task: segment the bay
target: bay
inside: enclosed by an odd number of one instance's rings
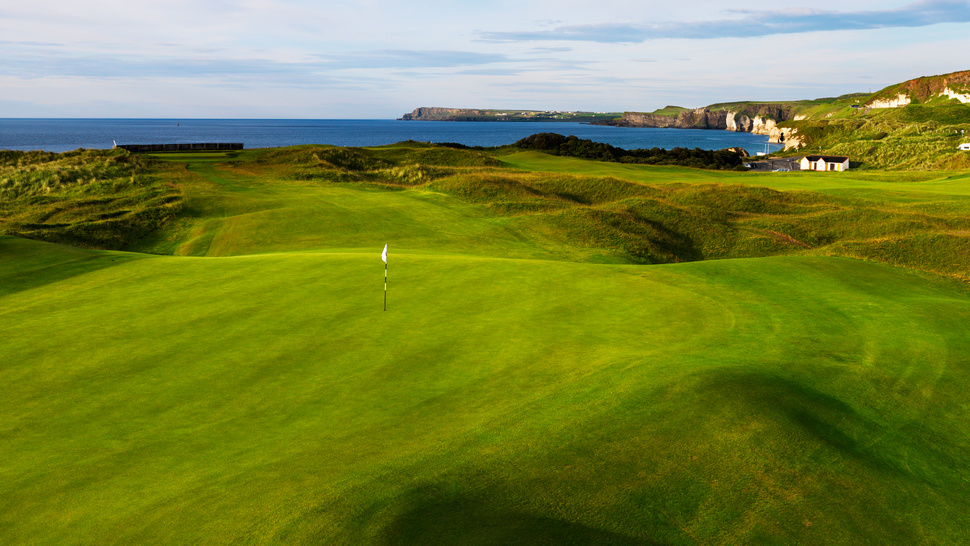
[[[410,140],[429,142],[453,142],[471,146],[497,146],[509,144],[534,133],[551,132],[593,140],[626,149],[683,147],[713,150],[735,147],[745,148],[749,153],[780,150],[781,144],[768,144],[768,136],[716,130],[633,128],[598,126],[569,122],[453,122],[374,120],[223,119],[37,119],[0,118],[0,150],[39,150],[62,152],[80,148],[107,149],[115,144],[154,144],[210,142],[242,142],[247,149],[312,144],[325,144],[341,146],[378,146]]]

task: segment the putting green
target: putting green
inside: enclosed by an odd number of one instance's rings
[[[380,247],[366,252],[268,254],[222,258],[151,257],[81,250],[0,237],[5,263],[38,263],[29,279],[0,298],[4,336],[1,527],[5,541],[20,542],[430,542],[484,540],[636,542],[752,541],[954,540],[967,530],[966,403],[970,302],[955,285],[880,265],[845,259],[794,257],[641,267],[391,252],[389,309],[383,313]]]

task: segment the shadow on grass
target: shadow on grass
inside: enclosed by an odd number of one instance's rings
[[[141,258],[137,255],[84,250],[57,244],[35,241],[18,237],[0,236],[0,297],[50,284]]]
[[[540,545],[599,544],[606,545],[650,545],[656,543],[641,539],[585,526],[578,523],[497,508],[486,501],[471,498],[442,495],[436,487],[423,487],[408,495],[411,507],[400,515],[385,528],[379,543],[389,545],[498,545],[517,544]]]
[[[856,412],[850,405],[839,399],[790,379],[768,374],[731,372],[718,372],[710,381],[709,388],[724,396],[731,398],[758,412],[777,415],[782,420],[790,423],[821,444],[876,470],[890,474],[909,475],[894,462],[875,450],[867,447],[871,439],[880,437],[886,433],[878,424]]]

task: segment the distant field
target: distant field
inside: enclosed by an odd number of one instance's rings
[[[970,300],[967,238],[970,233],[970,175],[962,171],[906,173],[732,173],[590,162],[526,152],[500,156],[417,145],[360,150],[319,147],[151,158],[117,185],[112,178],[47,187],[61,200],[112,194],[54,226],[41,218],[54,199],[35,201],[47,165],[0,204],[17,215],[0,221],[0,233],[24,229],[21,217],[54,240],[75,233],[113,233],[122,203],[152,204],[159,194],[178,195],[179,208],[160,228],[118,250],[84,249],[0,234],[0,458],[0,543],[70,544],[207,543],[443,544],[962,543],[970,534]],[[384,266],[379,251],[389,243],[388,311],[382,311]]]
[[[676,167],[659,167],[645,168],[641,166],[607,163],[571,158],[562,158],[534,152],[522,152],[501,157],[502,161],[513,167],[531,171],[580,173],[602,176],[609,176],[651,183],[709,182],[767,187],[782,191],[797,190],[831,193],[853,193],[859,190],[890,191],[889,198],[894,197],[895,192],[944,194],[963,197],[970,195],[970,171],[959,170],[886,172],[882,171],[849,171],[842,173],[796,172],[776,173],[745,173],[709,171]]]

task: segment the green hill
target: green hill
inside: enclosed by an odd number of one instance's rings
[[[786,137],[786,148],[794,148],[799,153],[820,153],[847,156],[859,167],[866,169],[925,170],[970,168],[970,155],[957,149],[960,144],[969,141],[966,132],[970,126],[970,71],[964,71],[944,75],[918,78],[888,87],[868,96],[858,96],[851,100],[838,100],[824,106],[800,110],[798,117],[779,124]]]
[[[970,293],[967,289],[968,173],[788,173],[784,176],[594,162],[530,152],[456,150],[413,143],[374,149],[315,147],[149,158],[102,152],[65,167],[63,156],[16,156],[6,177],[32,189],[3,195],[0,228],[0,385],[0,542],[49,544],[218,543],[424,544],[959,543],[970,533],[970,435],[964,398],[970,384]],[[128,231],[110,219],[137,216],[163,195],[179,206],[134,241],[112,235]],[[106,162],[137,162],[133,168],[66,180],[65,171]],[[29,222],[32,236],[55,240],[99,227],[85,249],[19,237]],[[50,206],[96,197],[102,198],[46,223]],[[389,243],[388,312],[383,309],[383,243]]]
[[[738,101],[717,103],[695,109],[670,106],[651,112],[625,112],[622,116],[592,123],[628,127],[683,128],[740,131],[768,135],[772,142],[785,143],[785,155],[818,154],[848,156],[855,168],[883,170],[923,170],[946,169],[964,170],[970,168],[970,154],[958,151],[957,146],[969,141],[966,132],[970,125],[970,70],[917,78],[889,86],[874,93],[856,93],[810,100],[782,101]]]

